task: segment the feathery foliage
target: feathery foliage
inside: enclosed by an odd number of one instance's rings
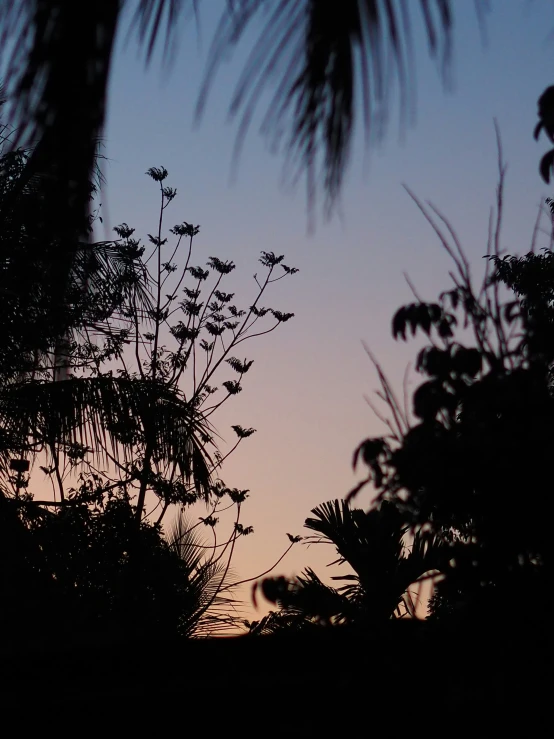
[[[294,162],[293,179],[306,170],[309,202],[313,203],[320,176],[329,207],[337,197],[349,156],[352,133],[357,115],[361,116],[368,137],[378,138],[384,129],[390,92],[391,71],[397,77],[404,112],[412,108],[415,88],[411,25],[411,4],[403,0],[347,0],[338,5],[310,0],[227,0],[215,35],[199,105],[200,111],[217,68],[260,16],[265,15],[262,30],[251,52],[232,99],[231,114],[242,112],[238,143],[242,141],[258,100],[269,83],[276,89],[261,129],[278,145],[284,128],[289,130],[286,141],[289,163]],[[65,211],[68,225],[75,230],[83,227],[88,201],[87,183],[93,167],[96,143],[102,135],[106,112],[107,83],[117,36],[122,33],[135,35],[149,63],[157,43],[162,39],[166,63],[173,58],[178,37],[180,19],[202,7],[198,0],[140,0],[129,19],[126,0],[100,0],[85,7],[62,0],[5,0],[0,9],[0,40],[4,49],[8,97],[21,144],[38,143],[28,167],[28,176],[41,172],[52,179],[51,204],[58,218]],[[449,59],[453,21],[452,0],[421,0],[416,4],[422,16],[431,55],[438,57],[443,70]],[[487,6],[485,0],[474,0],[480,15]]]

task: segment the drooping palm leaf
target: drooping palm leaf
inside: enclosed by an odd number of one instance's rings
[[[158,42],[163,25],[165,28],[164,49],[163,53],[164,61],[171,61],[178,39],[178,23],[184,11],[192,6],[193,11],[197,13],[199,0],[140,0],[132,19],[132,27],[136,29],[140,44],[146,46],[146,59],[150,62],[157,40]]]
[[[228,0],[215,36],[203,94],[207,89],[218,66],[259,16],[267,11],[266,21],[237,86],[231,112],[243,111],[241,135],[245,132],[262,92],[275,78],[276,89],[262,128],[277,142],[283,130],[289,130],[287,145],[295,176],[304,168],[308,171],[308,194],[314,199],[321,153],[322,179],[329,203],[337,196],[349,155],[356,110],[361,113],[367,134],[380,135],[386,116],[391,72],[397,74],[404,111],[411,105],[415,81],[412,61],[410,7],[408,0],[344,0],[340,4],[306,0]],[[87,184],[93,166],[96,142],[103,132],[108,78],[117,31],[128,3],[123,0],[100,0],[86,4],[61,0],[5,0],[0,6],[0,43],[10,53],[7,62],[8,94],[15,122],[21,129],[21,141],[40,142],[33,155],[28,177],[39,171],[53,179],[52,200],[55,217],[70,209],[69,226],[82,227],[88,204]],[[166,51],[174,49],[178,21],[184,9],[198,6],[193,0],[140,0],[130,22],[149,58],[163,29]],[[420,0],[418,6],[422,14],[430,51],[445,63],[450,49],[452,22],[452,0]],[[486,0],[475,0],[478,8],[486,7]],[[359,89],[363,95],[359,103],[356,96]]]
[[[161,383],[116,377],[101,376],[89,378],[73,378],[60,382],[22,382],[0,387],[0,428],[16,443],[19,450],[53,443],[63,445],[80,444],[101,456],[107,448],[114,453],[132,455],[137,443],[147,434],[151,444],[155,458],[177,464],[184,478],[193,481],[199,494],[208,496],[213,462],[206,448],[212,437],[210,425],[197,410]]]
[[[317,0],[237,0],[229,5],[221,20],[213,41],[208,68],[200,98],[198,112],[203,108],[214,74],[231,49],[237,45],[259,16],[264,16],[263,27],[246,63],[231,101],[231,114],[242,114],[238,142],[239,147],[252,119],[258,102],[269,87],[275,89],[260,128],[276,147],[284,140],[292,182],[305,170],[309,203],[313,203],[320,178],[330,207],[338,194],[349,158],[356,115],[362,117],[367,139],[381,137],[387,121],[392,76],[398,79],[402,116],[412,108],[415,88],[415,68],[412,46],[412,11],[416,5],[421,12],[431,55],[438,56],[443,71],[449,60],[453,22],[452,3],[448,0],[421,0],[417,3],[405,0],[344,0],[338,4]],[[476,7],[481,10],[487,3],[476,0]]]

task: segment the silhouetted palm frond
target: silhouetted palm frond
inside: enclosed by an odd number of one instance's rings
[[[404,548],[403,536],[409,531],[398,509],[387,502],[382,503],[378,509],[373,509],[368,512],[351,507],[345,500],[328,501],[313,509],[314,518],[308,518],[304,524],[307,528],[317,532],[324,540],[334,545],[340,557],[338,563],[347,562],[363,581],[370,578],[368,568],[375,568],[385,575],[395,568]]]
[[[209,64],[197,110],[202,111],[215,72],[230,50],[239,43],[256,18],[264,15],[263,28],[248,58],[232,98],[231,114],[242,114],[238,140],[239,147],[252,119],[257,104],[269,86],[276,88],[262,123],[262,130],[276,147],[284,138],[293,182],[306,169],[309,202],[313,203],[320,178],[330,207],[338,194],[349,157],[356,113],[362,117],[367,139],[380,137],[385,130],[393,75],[398,79],[403,120],[414,103],[415,69],[412,46],[412,12],[417,4],[422,14],[431,56],[438,56],[443,71],[449,59],[453,21],[451,0],[421,0],[417,3],[403,0],[343,0],[339,4],[315,0],[234,0],[228,7],[221,20],[213,42]],[[476,0],[479,8],[486,3]]]
[[[337,196],[349,156],[356,110],[362,115],[367,136],[380,137],[386,122],[392,75],[398,79],[403,112],[412,106],[415,81],[412,48],[411,14],[413,3],[406,0],[344,0],[340,3],[325,3],[315,0],[228,0],[213,42],[211,56],[200,101],[200,108],[217,67],[263,12],[266,20],[239,81],[231,105],[232,114],[242,111],[239,143],[251,120],[256,104],[271,81],[277,87],[261,128],[278,144],[284,131],[289,131],[286,141],[293,180],[306,168],[310,203],[314,199],[319,177],[330,205]],[[52,178],[52,197],[60,217],[65,207],[68,224],[76,229],[84,223],[89,194],[87,187],[95,158],[96,144],[103,131],[108,78],[116,36],[128,3],[123,0],[98,0],[92,4],[62,0],[5,0],[0,6],[0,47],[8,53],[6,78],[13,122],[19,127],[19,142],[37,143],[29,168],[29,176],[38,171]],[[170,58],[175,46],[178,21],[186,8],[198,8],[196,0],[140,0],[130,21],[150,61],[159,34],[165,31],[165,59]],[[452,0],[418,0],[430,51],[445,66],[450,53],[452,25]],[[486,7],[486,0],[474,0],[479,9]]]
[[[298,631],[315,627],[312,623],[305,618],[303,614],[292,613],[287,610],[282,609],[277,611],[271,611],[259,620],[251,622],[244,620],[243,624],[248,630],[250,636],[266,636],[271,635],[285,631]]]
[[[298,628],[298,622],[304,620],[312,624],[327,625],[364,625],[382,622],[398,615],[402,603],[410,615],[415,616],[415,604],[407,589],[428,572],[441,569],[441,546],[437,539],[423,532],[415,532],[411,546],[405,544],[404,537],[410,531],[396,505],[385,501],[367,512],[360,509],[353,509],[344,501],[335,500],[324,503],[312,510],[313,518],[306,519],[305,526],[318,534],[307,538],[307,542],[333,544],[340,558],[331,564],[348,564],[355,573],[336,576],[331,579],[347,583],[336,589],[325,585],[309,567],[297,579],[273,578],[263,582],[264,597],[280,606],[283,617],[273,618],[254,628],[253,633],[290,627]]]
[[[185,9],[192,7],[195,14],[198,9],[198,0],[140,0],[132,20],[132,27],[136,28],[140,44],[146,46],[146,59],[150,62],[156,43],[159,39],[162,26],[165,25],[165,32],[163,56],[165,61],[170,61],[174,53],[177,40],[177,30],[178,22]]]
[[[181,627],[182,633],[189,636],[202,637],[228,632],[239,624],[239,618],[229,611],[236,610],[239,604],[234,598],[222,595],[220,590],[229,584],[232,574],[227,568],[224,562],[213,563],[205,554],[205,543],[196,528],[192,527],[182,509],[174,523],[169,536],[169,545],[179,556],[184,565],[190,596],[190,606],[187,614],[183,615]]]
[[[6,438],[12,439],[18,449],[34,449],[53,444],[68,445],[81,445],[96,455],[102,456],[107,448],[114,453],[132,455],[137,441],[147,436],[155,459],[176,463],[185,479],[194,481],[197,493],[208,497],[210,486],[210,470],[214,465],[206,449],[207,441],[211,440],[210,425],[197,410],[161,383],[116,377],[101,376],[89,378],[73,378],[59,382],[23,382],[0,387],[0,425]]]
[[[149,277],[146,269],[140,258],[143,249],[109,241],[108,242],[80,243],[74,247],[74,257],[72,264],[71,281],[81,287],[85,298],[95,297],[93,310],[97,310],[98,303],[102,302],[107,318],[123,306],[133,306],[145,314],[153,305],[152,297],[148,290]],[[87,318],[85,314],[83,321],[87,326]]]
[[[311,568],[306,568],[290,585],[288,589],[284,592],[278,602],[290,613],[299,615],[303,614],[307,620],[322,625],[331,624],[335,625],[351,623],[355,620],[356,612],[355,604],[347,596],[336,589],[324,584]]]

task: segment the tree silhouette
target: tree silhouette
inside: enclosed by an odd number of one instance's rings
[[[233,424],[234,443],[224,456],[218,449],[212,418],[220,406],[240,392],[253,360],[233,356],[245,341],[274,331],[294,315],[261,305],[273,283],[298,272],[272,252],[262,252],[254,296],[248,308],[240,309],[233,293],[225,291],[225,277],[235,269],[234,263],[210,256],[205,267],[192,266],[193,242],[200,228],[184,222],[168,230],[164,219],[177,191],[165,185],[167,170],[153,167],[147,173],[160,189],[159,226],[144,248],[126,223],[116,228],[118,240],[95,244],[74,240],[74,254],[63,295],[55,297],[48,270],[55,262],[56,235],[39,227],[47,180],[39,176],[19,190],[9,229],[0,232],[3,262],[0,277],[0,292],[7,310],[0,319],[5,338],[0,357],[0,516],[3,555],[0,580],[10,604],[1,617],[18,623],[24,634],[34,613],[44,610],[44,620],[61,627],[64,637],[85,638],[87,633],[136,636],[153,628],[166,635],[205,635],[234,623],[232,614],[222,614],[222,607],[231,605],[231,562],[237,540],[253,532],[241,519],[242,506],[250,491],[226,487],[219,475],[224,460],[256,430]],[[9,198],[24,174],[26,153],[8,152],[0,160],[0,185]],[[219,512],[235,509],[231,533],[219,541],[216,534]],[[184,525],[184,509],[200,501],[209,508],[198,524]],[[170,509],[177,513],[179,525],[173,536],[166,539],[161,524]],[[41,477],[52,484],[53,499],[45,500],[33,493]],[[197,537],[200,524],[214,542]],[[179,268],[180,249],[186,252]],[[213,383],[220,376],[221,389]]]
[[[323,148],[323,184],[329,203],[337,196],[348,156],[355,111],[354,90],[360,81],[363,95],[359,108],[367,133],[379,134],[379,113],[388,100],[390,62],[399,78],[403,102],[409,106],[414,83],[410,10],[403,1],[347,0],[339,7],[310,0],[275,0],[271,3],[254,0],[227,0],[213,45],[207,77],[208,84],[219,63],[265,10],[269,16],[238,85],[231,110],[244,110],[242,131],[249,122],[253,108],[267,82],[277,74],[276,92],[264,126],[271,136],[278,133],[284,120],[289,125],[288,111],[292,111],[292,127],[288,142],[290,157],[308,170],[308,198],[315,197],[319,150]],[[61,0],[6,0],[0,10],[0,25],[3,47],[10,50],[7,68],[8,93],[21,139],[36,143],[27,176],[40,172],[52,179],[51,200],[57,216],[69,208],[64,220],[74,229],[83,227],[88,200],[86,187],[94,161],[95,148],[104,126],[108,78],[116,36],[121,31],[128,3],[103,0],[82,7]],[[165,27],[165,56],[168,60],[177,40],[177,23],[185,11],[197,6],[187,0],[140,0],[130,22],[149,61]],[[451,0],[421,0],[417,5],[422,16],[431,55],[438,55],[443,65],[447,61],[453,21]],[[483,0],[475,0],[479,11],[485,7]]]
[[[368,476],[352,490],[346,502],[335,501],[316,508],[305,526],[319,533],[315,540],[334,544],[339,563],[348,563],[354,572],[344,578],[349,584],[331,589],[309,567],[297,579],[271,578],[262,582],[262,593],[280,608],[259,621],[247,625],[253,635],[341,624],[375,626],[397,616],[400,605],[411,617],[416,613],[409,595],[411,585],[426,575],[436,583],[429,607],[430,619],[451,623],[462,619],[478,628],[494,628],[500,612],[507,630],[546,624],[552,603],[552,505],[549,486],[554,423],[554,262],[552,220],[554,205],[548,198],[535,227],[531,251],[522,256],[501,255],[500,237],[503,215],[505,166],[498,137],[500,179],[490,228],[486,268],[482,283],[476,287],[471,276],[469,262],[452,225],[432,204],[424,205],[413,193],[409,193],[454,262],[453,285],[433,302],[423,301],[409,282],[416,301],[399,308],[392,320],[392,336],[403,341],[422,333],[429,341],[419,352],[414,367],[425,379],[413,393],[411,409],[397,397],[380,365],[368,350],[381,382],[380,398],[388,408],[389,416],[374,408],[389,433],[364,440],[355,451],[353,464],[365,466]],[[350,508],[348,502],[369,484],[377,491],[376,504],[367,512]],[[537,251],[543,211],[549,215],[548,246]],[[413,536],[412,548],[406,553],[407,535]]]
[[[469,271],[469,265],[453,228],[437,210],[414,199],[456,264],[453,288],[442,293],[435,303],[419,299],[396,312],[392,325],[393,335],[403,340],[421,331],[430,341],[419,353],[415,367],[425,378],[413,395],[412,413],[398,401],[380,366],[376,363],[383,388],[381,395],[390,408],[389,435],[364,440],[356,452],[354,462],[361,461],[368,469],[367,479],[352,492],[371,482],[381,499],[394,502],[409,525],[433,532],[446,548],[444,578],[430,607],[435,616],[457,613],[493,620],[503,604],[510,603],[510,616],[517,619],[545,617],[549,609],[552,550],[550,527],[552,506],[546,482],[549,478],[554,414],[551,375],[553,363],[552,323],[551,250],[519,257],[501,256],[499,235],[502,219],[504,165],[500,159],[501,173],[496,214],[490,236],[487,270],[481,287],[475,289]],[[457,332],[464,330],[464,340],[457,338]],[[513,292],[503,299],[507,287]]]
[[[0,323],[3,339],[0,357],[0,373],[4,380],[38,371],[41,361],[51,361],[58,345],[74,341],[80,332],[88,330],[106,331],[106,319],[119,312],[124,302],[136,302],[146,309],[148,297],[145,290],[144,274],[138,250],[111,242],[89,243],[95,213],[88,218],[86,237],[74,231],[66,248],[71,258],[63,283],[59,281],[60,233],[65,232],[65,222],[61,221],[55,229],[43,230],[42,225],[49,206],[47,195],[50,184],[48,180],[38,175],[27,181],[25,173],[31,153],[21,149],[13,150],[10,141],[14,131],[4,124],[0,133],[0,210],[5,209],[0,231],[2,311]],[[89,181],[87,187],[90,199],[95,191],[95,184]]]

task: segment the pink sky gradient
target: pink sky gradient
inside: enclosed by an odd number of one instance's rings
[[[537,206],[549,192],[538,176],[538,163],[547,143],[533,141],[537,97],[552,82],[554,8],[550,3],[497,0],[487,20],[488,42],[483,48],[470,1],[458,1],[453,92],[444,94],[436,69],[421,52],[417,57],[419,87],[416,125],[399,140],[397,120],[392,114],[389,134],[384,144],[367,158],[359,135],[342,196],[341,217],[325,223],[320,217],[314,235],[307,234],[306,200],[302,187],[292,193],[280,189],[282,159],[269,153],[254,126],[244,146],[237,178],[230,184],[230,168],[236,127],[226,123],[226,110],[245,53],[224,69],[216,81],[203,121],[194,129],[192,119],[211,31],[222,2],[201,3],[201,46],[193,23],[183,30],[180,55],[169,75],[155,62],[146,74],[132,44],[117,54],[112,80],[105,142],[107,186],[102,196],[105,220],[110,227],[126,220],[143,237],[154,228],[157,203],[156,185],[143,174],[150,166],[164,166],[171,172],[167,183],[179,191],[169,221],[200,224],[196,264],[211,255],[236,261],[235,290],[246,299],[261,249],[286,255],[286,262],[301,269],[295,277],[278,283],[269,304],[297,315],[278,331],[250,344],[245,354],[256,362],[245,379],[245,391],[213,418],[224,437],[233,438],[229,426],[235,422],[258,430],[225,465],[222,476],[228,485],[251,489],[252,495],[244,509],[244,523],[254,525],[255,535],[240,542],[233,567],[244,578],[264,570],[287,546],[286,532],[303,534],[302,523],[314,505],[346,494],[356,481],[351,468],[352,451],[364,437],[384,431],[362,398],[378,386],[361,341],[366,341],[400,390],[406,364],[415,358],[416,345],[393,342],[389,332],[393,311],[412,297],[402,274],[406,271],[424,298],[433,298],[448,285],[449,261],[426,223],[401,186],[405,182],[423,199],[429,198],[453,221],[479,277],[483,268],[489,210],[493,202],[497,175],[493,117],[498,119],[508,164],[504,248],[511,253],[528,251]],[[276,573],[293,574],[308,564],[320,574],[333,554],[328,548],[296,546]],[[412,372],[411,388],[419,379]]]

